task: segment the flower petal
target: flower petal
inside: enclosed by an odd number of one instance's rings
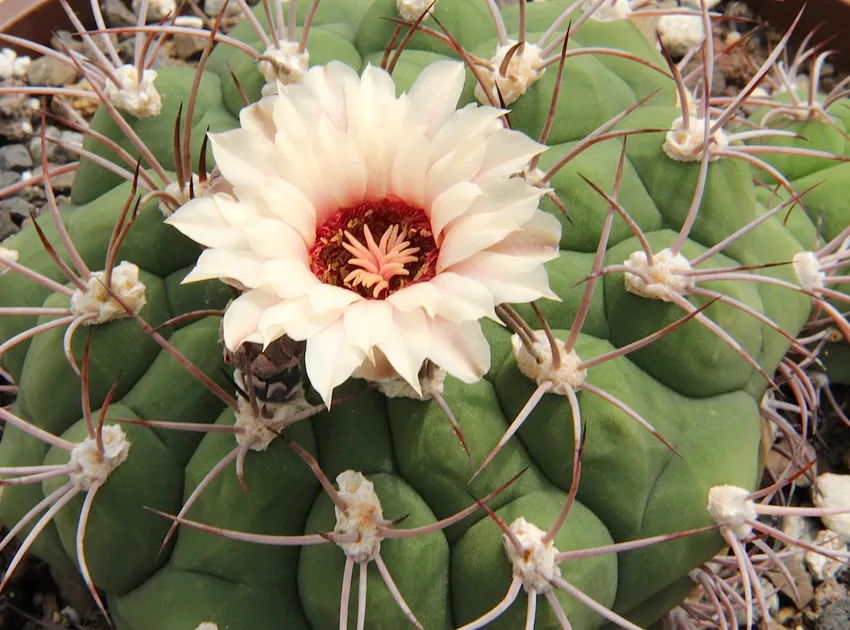
[[[441,318],[429,320],[430,342],[429,359],[455,377],[466,383],[473,383],[479,381],[490,367],[490,347],[478,322],[467,322],[455,324]]]
[[[238,251],[219,249],[207,249],[202,252],[195,267],[184,278],[181,283],[182,284],[212,279],[232,279],[247,287],[253,288],[258,278],[264,259],[249,250],[243,251]]]
[[[308,339],[306,344],[305,365],[307,374],[312,386],[318,393],[329,409],[331,404],[333,389],[347,380],[362,362],[366,356],[358,349],[349,343],[344,329],[343,322],[339,320]]]
[[[256,287],[285,299],[304,297],[321,283],[303,261],[287,260],[271,260],[263,263],[259,273],[259,280]]]
[[[343,316],[344,331],[349,342],[365,354],[374,363],[374,347],[383,341],[389,334],[393,333],[393,310],[392,305],[384,300],[361,300],[348,307]]]
[[[208,134],[216,164],[223,176],[234,186],[261,186],[267,178],[273,176],[276,150],[275,145],[267,140],[265,136],[240,129],[236,129],[226,132]]]
[[[476,321],[486,317],[497,321],[494,306],[493,296],[485,286],[471,278],[454,273],[440,273],[430,283],[441,291],[442,299],[438,308],[439,316],[457,324],[464,321]]]
[[[452,267],[451,271],[474,279],[486,287],[492,294],[497,305],[503,303],[527,303],[543,297],[556,300],[561,299],[550,289],[546,269],[536,260],[486,252],[482,252]]]
[[[470,182],[459,182],[438,195],[431,204],[430,211],[431,228],[438,246],[442,241],[443,231],[447,224],[465,213],[483,193],[479,186]]]
[[[258,329],[258,322],[265,311],[277,302],[277,297],[253,289],[243,294],[230,303],[224,315],[222,325],[225,346],[232,351],[236,351],[243,343],[248,342],[262,343],[263,338]]]
[[[407,312],[393,311],[393,331],[377,346],[381,351],[396,371],[417,393],[421,395],[421,387],[418,374],[431,348],[428,320],[421,309]]]
[[[442,127],[455,111],[462,91],[465,79],[465,69],[463,63],[456,61],[439,61],[430,64],[421,72],[408,92],[415,113],[418,119],[426,124],[428,136],[432,136]]]

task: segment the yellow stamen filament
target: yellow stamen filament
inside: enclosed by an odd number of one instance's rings
[[[362,267],[348,274],[344,280],[345,284],[351,282],[354,287],[361,285],[367,288],[373,288],[373,296],[376,300],[382,292],[389,289],[389,280],[398,275],[408,276],[410,272],[404,268],[406,264],[418,261],[418,257],[413,255],[421,249],[417,247],[410,247],[410,241],[405,240],[408,231],[400,231],[398,225],[392,225],[385,232],[378,244],[374,239],[368,226],[364,225],[365,246],[349,232],[345,230],[345,235],[349,242],[341,244],[353,257],[348,261],[351,265]]]

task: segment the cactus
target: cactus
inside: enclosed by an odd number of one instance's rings
[[[152,68],[140,45],[132,68],[96,58],[97,73],[70,56],[59,56],[84,71],[102,105],[86,131],[70,207],[57,208],[45,160],[43,183],[51,210],[0,248],[0,357],[19,390],[0,444],[0,471],[5,477],[0,517],[24,542],[5,579],[29,549],[61,570],[77,571],[119,630],[322,628],[429,628],[634,628],[658,621],[694,588],[688,573],[728,546],[738,554],[758,515],[775,513],[753,502],[761,471],[764,401],[788,367],[787,352],[810,353],[796,338],[817,306],[850,338],[847,320],[801,269],[846,261],[846,221],[809,253],[816,226],[799,208],[798,160],[840,159],[832,147],[781,149],[768,164],[758,133],[732,128],[751,87],[706,121],[707,103],[694,103],[676,65],[636,28],[624,0],[524,2],[500,12],[491,0],[326,0],[296,3],[261,3],[227,34],[219,32],[224,8],[210,31],[162,24],[128,29],[144,39],[182,32],[208,41],[197,72]],[[751,170],[766,166],[795,180],[774,203],[760,205]],[[787,41],[786,35],[753,83],[767,75]]]

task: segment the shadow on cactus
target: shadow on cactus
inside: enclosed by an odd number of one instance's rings
[[[57,206],[45,157],[42,181],[50,209],[0,248],[0,357],[17,393],[0,444],[0,518],[23,543],[4,579],[29,551],[80,577],[118,630],[322,628],[640,628],[660,620],[698,585],[707,595],[722,588],[704,563],[729,546],[744,589],[734,602],[752,625],[756,609],[766,609],[756,567],[782,558],[760,535],[795,544],[756,517],[790,510],[771,504],[777,492],[806,471],[792,467],[772,489],[759,491],[766,421],[796,434],[773,405],[775,389],[791,380],[805,391],[828,327],[850,336],[835,290],[849,250],[847,226],[821,237],[802,205],[821,188],[785,171],[787,163],[845,161],[833,148],[782,144],[793,133],[741,121],[755,89],[775,75],[787,35],[739,96],[719,101],[706,96],[715,58],[712,37],[697,45],[705,62],[690,76],[634,24],[669,12],[613,0],[555,0],[500,9],[493,0],[268,0],[253,8],[238,0],[224,6],[209,29],[179,25],[171,14],[150,25],[79,32],[89,56],[13,41],[79,69],[102,105],[92,120],[58,119],[85,134],[70,206]],[[198,37],[205,45],[196,71],[154,67],[157,48],[174,35]],[[134,64],[96,43],[118,33],[136,37]],[[17,90],[61,102],[68,90],[30,87]],[[697,608],[717,627],[729,627],[725,609]],[[714,16],[703,6],[687,15],[709,29]],[[765,171],[780,185],[774,197],[763,197]],[[223,33],[228,10],[240,24]],[[823,107],[844,106],[840,90]]]

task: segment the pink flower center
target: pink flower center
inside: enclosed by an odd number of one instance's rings
[[[354,291],[367,298],[382,299],[404,287],[433,278],[436,272],[436,262],[439,250],[433,238],[429,221],[424,211],[396,199],[387,198],[339,210],[317,228],[317,239],[310,253],[311,270],[322,282]]]

